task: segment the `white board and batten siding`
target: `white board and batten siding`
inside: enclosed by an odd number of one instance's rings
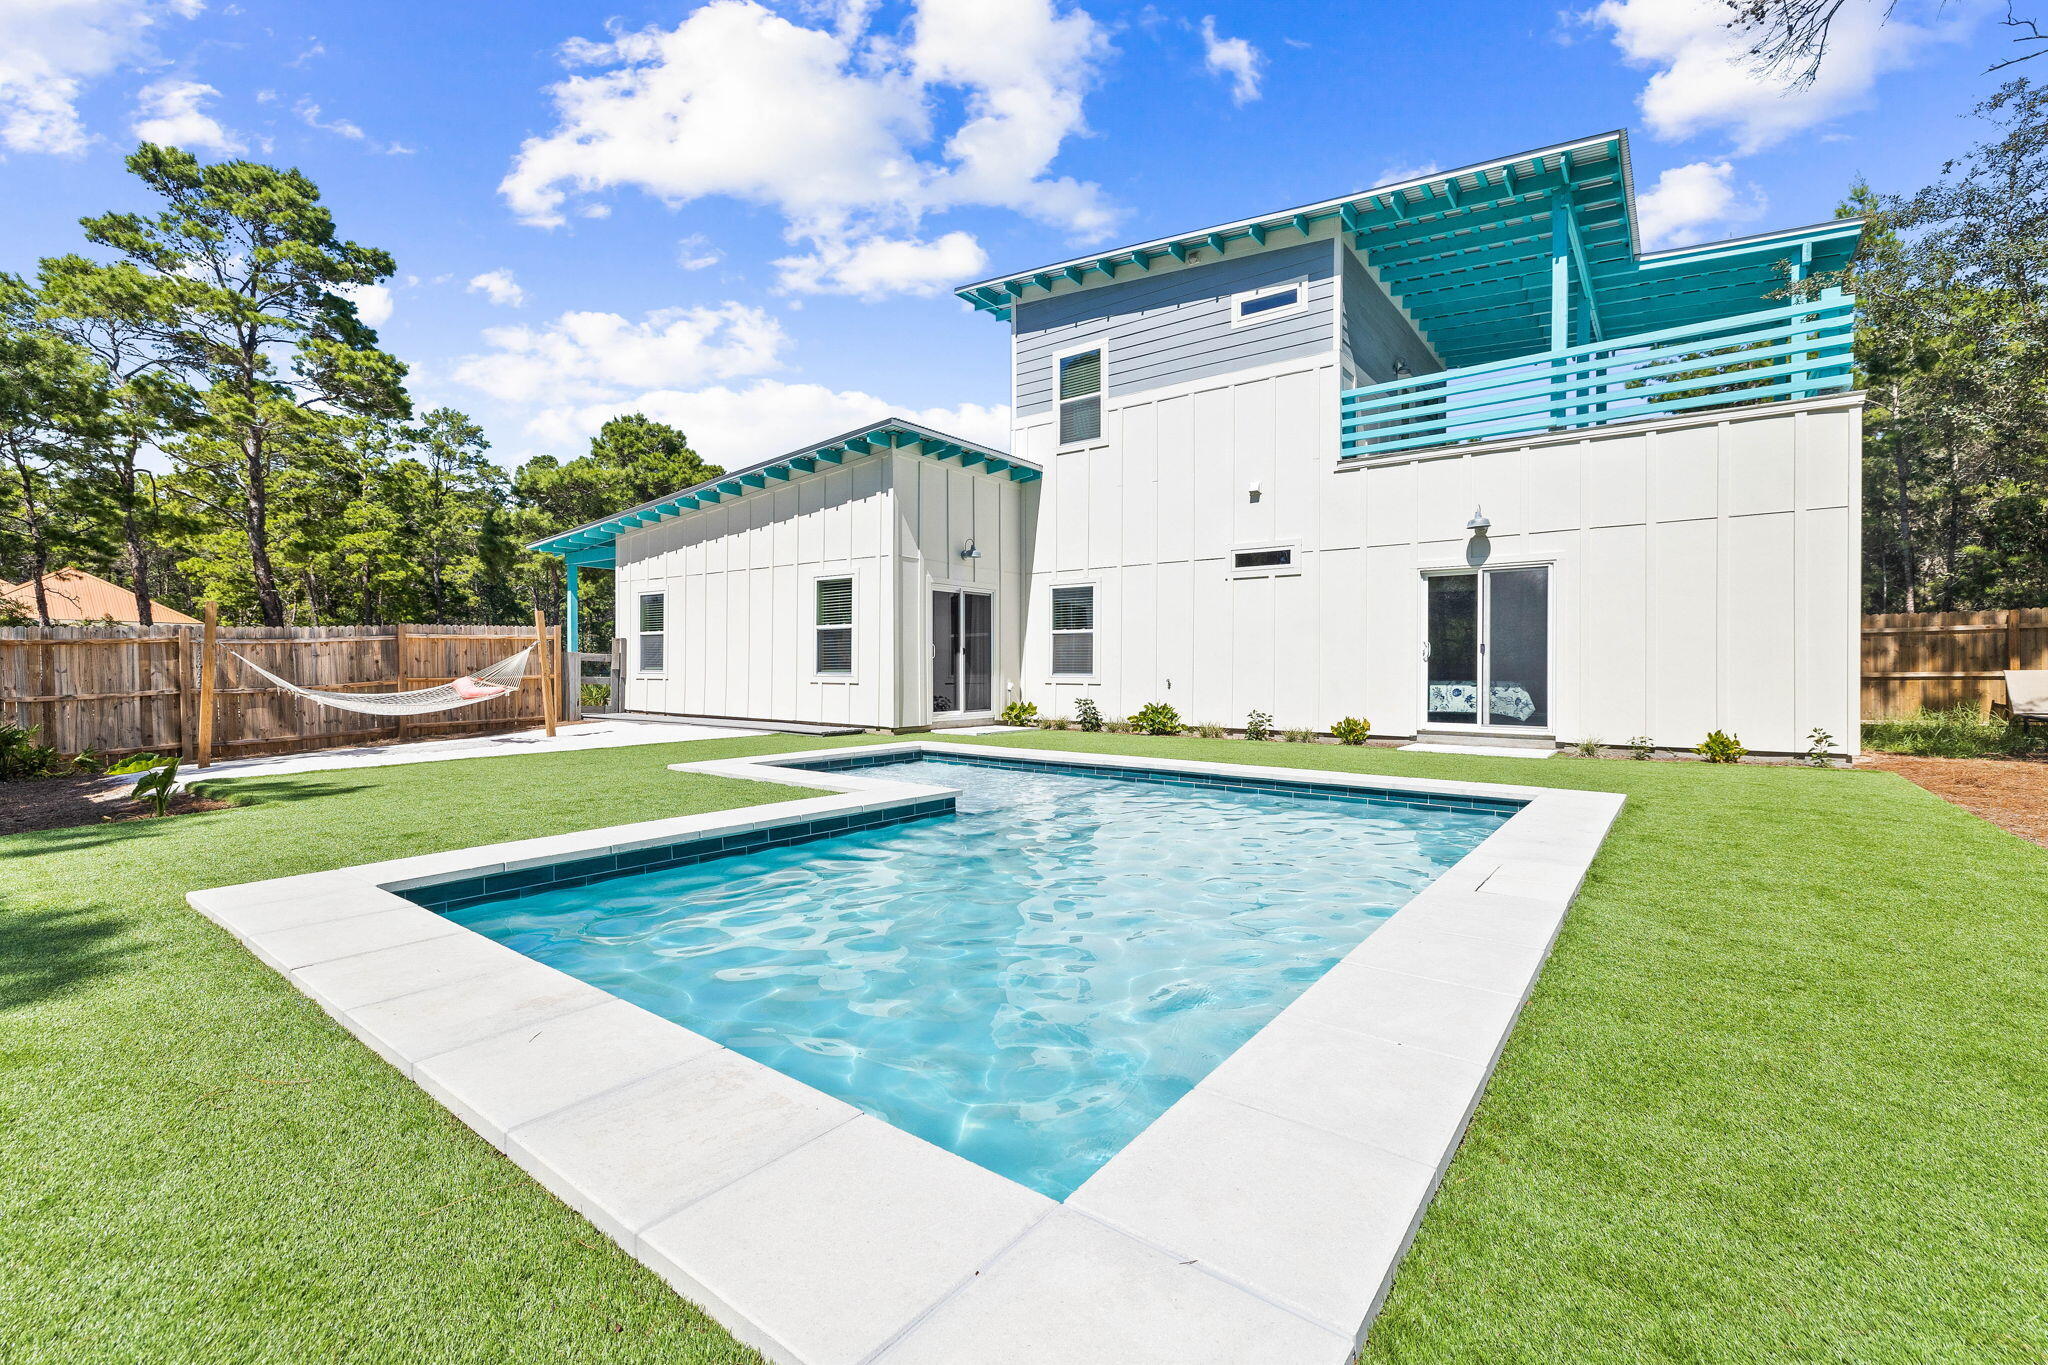
[[[623,533],[617,541],[618,623],[627,645],[626,707],[654,713],[904,728],[930,723],[930,588],[935,584],[991,590],[996,598],[996,708],[1015,695],[1022,631],[1026,506],[1037,486],[898,452],[859,459]],[[851,577],[853,671],[825,676],[816,670],[816,582],[832,577]],[[664,663],[658,671],[642,668],[639,601],[648,592],[665,594]],[[971,538],[982,553],[970,561],[957,553]]]
[[[1328,353],[1111,399],[1097,446],[1061,452],[1047,419],[1019,423],[1018,452],[1047,470],[1036,530],[1024,698],[1066,715],[1083,692],[1114,717],[1163,699],[1190,721],[1242,726],[1249,710],[1269,712],[1280,725],[1324,729],[1343,716],[1365,716],[1381,735],[1412,735],[1423,724],[1423,573],[1470,562],[1469,517],[1481,506],[1492,523],[1484,562],[1551,567],[1551,722],[1545,733],[1567,741],[1591,735],[1616,745],[1644,733],[1665,747],[1691,747],[1713,728],[1729,729],[1758,752],[1798,752],[1816,725],[1856,745],[1858,396],[1381,459],[1361,468],[1337,461],[1339,367]],[[1082,582],[1096,585],[1096,673],[1082,680],[1051,673],[1049,589]],[[1294,572],[1242,575],[1230,569],[1235,550],[1294,545]]]

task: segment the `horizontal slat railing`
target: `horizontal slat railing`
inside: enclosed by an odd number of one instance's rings
[[[1349,459],[1451,444],[1641,420],[1706,408],[1810,397],[1847,389],[1852,382],[1853,302],[1838,290],[1828,290],[1817,299],[1663,331],[1613,338],[1582,346],[1408,378],[1347,391],[1342,396],[1342,454]]]

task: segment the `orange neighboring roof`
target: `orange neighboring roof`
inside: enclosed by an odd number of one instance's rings
[[[61,624],[87,623],[108,620],[131,623],[140,621],[135,594],[92,574],[74,569],[61,569],[45,575],[42,579],[52,621]],[[6,586],[0,579],[0,596],[32,613],[36,610],[34,582]],[[196,619],[172,609],[158,601],[151,601],[155,624],[200,624]]]

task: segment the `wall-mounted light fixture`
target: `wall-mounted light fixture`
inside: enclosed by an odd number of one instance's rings
[[[982,557],[981,553],[977,547],[974,539],[970,538],[960,553],[961,559],[972,560]]]
[[[1249,484],[1247,491],[1248,503],[1258,503],[1262,497],[1262,489],[1259,482],[1254,481]]]
[[[1490,519],[1486,517],[1481,508],[1475,507],[1474,515],[1467,523],[1467,529],[1473,533],[1475,537],[1485,535],[1491,526]]]

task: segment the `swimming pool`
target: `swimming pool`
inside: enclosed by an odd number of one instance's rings
[[[446,918],[677,1023],[1056,1200],[1067,1195],[1388,917],[1510,817],[1518,803],[1247,782],[930,756],[862,764],[865,775],[958,789],[954,812],[563,886],[546,884],[456,901]]]

